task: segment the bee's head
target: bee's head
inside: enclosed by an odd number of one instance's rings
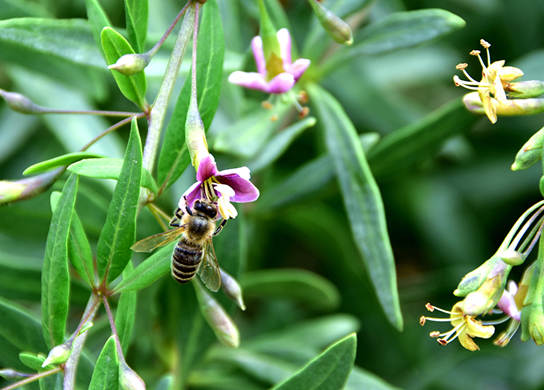
[[[217,208],[211,203],[205,202],[198,200],[196,200],[193,206],[194,211],[195,210],[203,213],[207,216],[213,219],[215,219],[217,215]]]

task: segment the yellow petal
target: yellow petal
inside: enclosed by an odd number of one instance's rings
[[[484,325],[479,321],[474,319],[473,317],[467,316],[467,326],[466,331],[469,336],[473,337],[477,337],[486,339],[491,337],[494,333],[495,328],[491,325]]]
[[[473,341],[471,337],[466,334],[464,331],[459,334],[458,338],[462,346],[467,349],[471,351],[475,351],[479,349],[478,345]]]
[[[504,67],[498,71],[498,74],[501,80],[507,81],[511,81],[519,77],[523,76],[523,71],[518,68],[507,66],[508,67]]]

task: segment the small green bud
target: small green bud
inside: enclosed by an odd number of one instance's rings
[[[43,362],[42,367],[45,367],[51,364],[60,364],[66,362],[70,356],[72,352],[72,340],[70,340],[65,343],[52,348],[45,361]]]
[[[235,348],[239,346],[240,338],[238,329],[233,321],[223,308],[202,286],[198,281],[194,283],[201,312],[220,342],[229,347]]]
[[[309,0],[310,3],[321,25],[334,40],[339,43],[349,45],[353,44],[353,37],[351,29],[348,24],[331,11],[326,8],[317,0]]]
[[[464,300],[462,306],[463,313],[467,315],[476,316],[484,314],[487,312],[497,304],[501,296],[504,289],[504,284],[501,280],[501,275],[497,273],[497,275],[487,280],[481,285],[477,291],[469,293]]]
[[[21,94],[13,92],[10,92],[0,89],[0,95],[6,102],[9,108],[16,112],[24,114],[40,114],[44,112],[44,108],[37,105],[30,101],[28,98]]]
[[[243,300],[242,291],[240,284],[230,275],[222,269],[220,269],[221,275],[221,286],[228,298],[232,300],[237,304],[240,309],[245,311],[246,307]]]
[[[124,359],[120,359],[119,366],[119,380],[120,388],[124,390],[145,390],[146,388],[145,383],[139,375],[127,365]]]
[[[109,69],[118,71],[120,73],[127,76],[133,75],[142,72],[146,68],[150,61],[151,57],[149,54],[135,54],[133,53],[124,55],[119,58],[116,63],[108,66]]]
[[[190,154],[192,164],[198,169],[199,162],[204,157],[209,154],[204,125],[199,112],[196,98],[191,97],[191,99],[186,119],[185,128],[186,144]]]
[[[504,251],[499,253],[498,252],[499,257],[507,264],[513,266],[521,265],[525,260],[526,256],[522,253],[518,251],[512,249],[508,249]]]
[[[62,174],[66,169],[66,167],[61,167],[49,172],[48,172],[29,178],[16,181],[0,181],[0,204],[7,204],[12,202],[26,200],[34,197],[42,193],[52,186],[55,182]]]
[[[541,159],[542,155],[542,149],[544,138],[544,128],[542,128],[529,139],[518,152],[515,158],[515,161],[511,168],[514,171],[526,169],[533,165]]]
[[[21,373],[14,370],[10,368],[6,368],[4,369],[0,369],[0,377],[1,377],[7,380],[14,380],[30,376],[30,374]]]
[[[493,277],[498,274],[502,273],[507,265],[498,255],[495,255],[489,259],[476,269],[465,275],[462,279],[457,288],[453,293],[455,296],[462,297],[466,296],[470,293],[478,290],[487,279]]]
[[[5,204],[13,202],[19,200],[19,198],[22,193],[26,188],[28,184],[16,182],[6,181],[0,181],[0,204]]]
[[[537,97],[544,94],[544,82],[537,80],[531,80],[529,81],[509,82],[504,89],[508,93],[508,97],[513,98],[530,98]]]

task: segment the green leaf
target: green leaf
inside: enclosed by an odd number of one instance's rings
[[[348,379],[347,384],[344,390],[358,390],[362,389],[375,390],[402,390],[399,388],[391,385],[386,382],[382,379],[376,375],[370,372],[355,366],[352,371]]]
[[[42,275],[42,326],[44,338],[49,348],[63,343],[68,311],[70,283],[68,268],[68,242],[70,230],[70,225],[74,209],[78,180],[78,175],[71,174],[65,184],[57,205],[53,212],[50,228],[46,244]]]
[[[123,276],[123,279],[115,289],[115,293],[140,290],[150,285],[158,279],[170,271],[171,267],[173,250],[176,243],[173,243],[162,248],[139,265],[131,272],[125,276]]]
[[[63,379],[62,374],[59,373],[39,379],[39,382],[40,390],[62,390],[63,388]]]
[[[327,92],[316,85],[310,85],[308,89],[315,104],[320,122],[325,132],[326,142],[329,152],[333,159],[337,177],[341,188],[355,243],[366,265],[379,300],[390,322],[398,329],[402,329],[403,323],[396,283],[396,274],[393,254],[387,231],[384,208],[379,189],[371,173],[355,128],[338,102]]]
[[[128,291],[121,294],[119,300],[117,310],[115,317],[115,324],[124,355],[126,354],[131,338],[132,331],[134,324],[136,309],[136,304],[137,300],[136,291]],[[130,274],[133,270],[132,262],[129,262],[123,272],[123,276]]]
[[[113,76],[120,90],[125,97],[133,102],[143,110],[146,105],[145,101],[146,81],[145,73],[143,71],[139,73],[129,76],[124,75],[115,70],[111,70]],[[116,63],[119,58],[126,54],[133,54],[134,51],[126,39],[116,31],[109,27],[105,27],[101,33],[101,40],[103,49],[106,56],[107,64],[110,65]]]
[[[45,355],[38,355],[28,352],[21,352],[19,355],[21,362],[33,370],[38,371],[46,370],[54,368],[54,365],[49,365],[44,368],[41,367],[46,359]]]
[[[123,163],[123,159],[113,158],[103,158],[101,159],[88,159],[80,161],[69,166],[68,170],[79,175],[102,179],[111,179],[118,180],[120,176]],[[147,188],[156,194],[158,189],[155,181],[149,172],[145,169],[142,171],[141,186]]]
[[[52,159],[46,160],[28,167],[23,173],[23,175],[33,174],[38,173],[56,168],[62,166],[69,165],[73,163],[83,159],[102,158],[103,156],[99,154],[87,152],[77,152],[63,155]]]
[[[33,2],[29,0],[0,0],[0,20],[4,20],[13,18],[30,16],[33,17],[53,17],[46,8],[38,3]]]
[[[224,45],[223,29],[218,6],[216,0],[209,0],[203,8],[198,40],[197,75],[197,91],[199,111],[206,130],[209,128],[218,106],[223,73]],[[191,88],[191,78],[188,76],[181,91],[166,131],[158,162],[158,181],[162,187],[161,192],[170,187],[179,177],[189,164],[190,160],[185,141],[185,125],[189,104]]]
[[[148,19],[148,0],[125,0],[125,12],[127,31],[130,43],[137,53],[142,53],[147,33]]]
[[[78,274],[89,287],[94,287],[94,277],[93,254],[82,224],[77,214],[74,209],[74,212],[70,229],[70,237],[68,245],[68,254],[70,262]]]
[[[454,135],[467,131],[479,118],[466,110],[461,98],[447,104],[426,116],[419,121],[401,128],[387,135],[374,147],[368,153],[368,161],[375,176],[402,172],[406,169],[413,167],[416,163],[434,155],[446,139]]]
[[[278,159],[285,152],[295,139],[303,133],[307,129],[315,125],[316,121],[314,117],[308,117],[291,125],[278,134],[274,136],[248,165],[252,173],[254,173],[268,166]]]
[[[315,309],[324,310],[333,310],[338,307],[340,300],[340,295],[336,287],[331,282],[319,275],[309,271],[300,269],[270,269],[246,273],[241,281],[243,292],[246,297],[251,295],[272,297],[284,297],[302,302]]]
[[[272,388],[274,390],[328,390],[343,389],[353,366],[356,352],[356,335],[352,334],[337,342],[331,346],[316,358],[309,362],[299,371],[289,378]]]
[[[105,60],[106,59],[104,51],[102,47],[101,40],[101,33],[104,27],[112,27],[111,23],[106,13],[98,0],[86,0],[86,5],[87,15],[94,39],[96,45],[99,49],[103,56]]]
[[[119,390],[119,378],[118,380],[119,363],[116,349],[114,336],[111,336],[105,344],[97,360],[89,387],[89,390]]]
[[[132,120],[131,131],[124,160],[117,184],[109,207],[105,224],[101,232],[97,245],[97,259],[98,273],[100,280],[109,283],[121,274],[133,254],[129,247],[134,243],[136,230],[136,219],[142,172],[142,149],[136,119]]]

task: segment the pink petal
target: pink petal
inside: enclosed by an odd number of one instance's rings
[[[250,181],[243,178],[236,174],[230,174],[225,176],[221,175],[216,177],[218,181],[222,184],[226,184],[234,190],[235,194],[230,200],[234,202],[250,202],[256,200],[259,196],[259,191]]]
[[[293,64],[288,67],[285,67],[286,72],[290,73],[294,77],[295,81],[299,79],[303,74],[312,62],[308,59],[306,59],[300,58],[302,59],[297,59]]]
[[[279,42],[280,48],[280,53],[283,60],[283,64],[284,70],[291,66],[291,40],[289,32],[286,28],[281,28],[277,33],[277,37]]]
[[[294,86],[295,82],[295,78],[291,74],[287,73],[281,73],[272,79],[268,84],[266,92],[274,94],[279,94],[284,93],[290,90]]]
[[[253,72],[249,72],[235,71],[229,76],[228,81],[235,84],[248,88],[262,91],[267,93],[269,88],[264,78],[261,74]]]
[[[251,44],[253,53],[257,68],[258,73],[262,75],[266,75],[266,64],[264,55],[263,46],[262,40],[260,36],[256,36],[252,39]]]
[[[185,210],[185,207],[188,206],[192,208],[195,201],[198,199],[202,198],[201,193],[201,188],[202,182],[197,182],[187,189],[180,199],[178,206],[180,209]]]
[[[227,176],[235,174],[246,180],[250,180],[251,177],[249,168],[248,168],[244,166],[244,167],[229,169],[221,171],[216,175],[219,176]]]
[[[198,182],[202,183],[208,179],[216,175],[218,172],[214,157],[210,154],[206,155],[200,162],[197,173],[197,178]]]

